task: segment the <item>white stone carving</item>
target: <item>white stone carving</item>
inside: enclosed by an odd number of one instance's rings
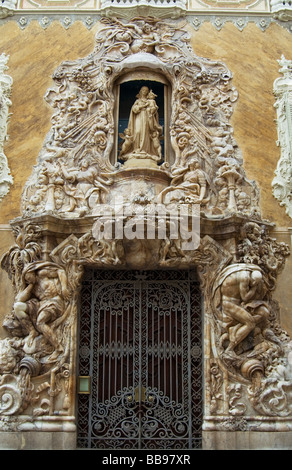
[[[278,61],[281,67],[280,72],[284,75],[276,79],[274,83],[274,94],[276,98],[275,107],[277,111],[278,145],[280,146],[281,154],[275,173],[275,176],[272,183],[273,195],[280,201],[280,205],[286,207],[286,213],[292,218],[292,181],[291,177],[292,171],[292,60],[286,60],[284,56],[282,56],[281,60]]]
[[[283,0],[271,0],[271,11],[273,15],[273,17],[281,21],[290,21],[292,18],[292,6],[291,1]]]
[[[142,192],[153,202],[160,192],[159,200],[165,202],[162,196],[167,195],[167,200],[178,198],[182,202],[200,202],[205,213],[211,216],[223,216],[227,213],[239,212],[244,214],[259,213],[258,192],[255,184],[247,179],[242,164],[242,156],[233,136],[233,130],[229,122],[238,94],[232,83],[232,75],[223,62],[211,61],[194,56],[189,44],[189,35],[179,29],[175,23],[166,25],[158,19],[138,19],[134,22],[125,24],[121,21],[104,19],[105,27],[102,33],[96,35],[95,61],[84,59],[62,64],[54,74],[55,87],[47,91],[46,100],[55,110],[52,120],[52,127],[38,158],[38,162],[23,192],[22,207],[26,216],[49,211],[65,218],[90,215],[97,204],[111,204],[116,195],[122,195],[129,204]],[[156,165],[160,158],[160,129],[151,116],[152,137],[146,133],[149,145],[139,150],[133,147],[132,118],[124,130],[121,160],[127,160],[123,163],[114,164],[116,131],[114,114],[117,103],[114,93],[119,79],[137,69],[146,70],[147,77],[163,73],[167,81],[172,84],[168,119],[170,124],[165,127],[163,139],[168,145],[163,165]],[[143,165],[149,168],[149,152],[153,154],[151,167],[157,175],[156,179],[164,179],[164,186],[158,189],[148,178],[144,179],[144,186],[135,184],[131,192],[125,184],[125,178],[133,165]],[[151,102],[155,113],[157,107],[152,96]],[[195,170],[189,163],[195,159]],[[199,184],[203,190],[197,194]],[[189,185],[188,192],[182,189]]]
[[[8,193],[10,185],[14,182],[10,172],[8,165],[7,159],[4,153],[4,148],[5,142],[8,138],[7,133],[7,128],[9,116],[9,108],[12,104],[10,98],[11,93],[11,89],[13,81],[9,75],[5,74],[5,70],[8,70],[7,64],[9,57],[3,53],[0,56],[0,201]]]
[[[236,11],[241,10],[246,10],[257,9],[257,11],[263,11],[267,10],[267,2],[260,0],[228,0],[228,4],[227,6],[226,1],[222,0],[189,0],[189,9],[194,11],[206,9],[215,10],[217,11],[222,10],[227,10],[231,11],[232,10]]]
[[[110,17],[117,17],[128,18],[141,15],[146,16],[150,16],[176,18],[184,14],[187,8],[187,0],[101,0],[100,8],[103,15]]]
[[[277,303],[271,299],[277,276],[283,268],[289,249],[268,236],[269,223],[260,218],[256,184],[247,179],[240,150],[235,141],[230,120],[238,94],[232,85],[232,76],[225,64],[196,56],[190,45],[188,34],[174,22],[163,22],[156,18],[136,18],[129,22],[103,18],[104,28],[97,33],[94,51],[86,58],[61,63],[54,75],[54,87],[47,92],[46,99],[54,110],[51,127],[22,197],[23,216],[12,222],[16,242],[2,258],[1,265],[8,273],[15,287],[16,295],[12,311],[7,313],[3,325],[10,337],[0,342],[0,412],[6,418],[0,422],[0,429],[13,430],[16,417],[30,416],[33,427],[37,419],[61,416],[71,425],[75,407],[76,341],[78,294],[85,266],[116,269],[197,268],[204,294],[205,348],[205,429],[245,430],[280,429],[282,416],[287,426],[292,426],[292,385],[290,365],[291,340],[280,327]],[[186,204],[199,206],[200,232],[197,246],[184,249],[182,231],[174,239],[171,225],[174,220],[169,216],[164,237],[126,237],[104,237],[98,228],[100,221],[106,223],[117,196],[121,196],[131,212],[123,212],[121,223],[137,227],[141,220],[141,208],[151,220],[156,233],[162,215],[150,211],[160,201],[167,207]],[[158,129],[157,120],[150,117],[157,104],[149,90],[141,98],[146,113],[134,126],[125,123],[122,146],[125,162],[117,162],[117,102],[118,86],[125,78],[134,81],[145,81],[154,76],[166,87],[169,96],[168,125],[163,127],[164,140],[169,142],[167,159],[159,166],[154,141]],[[142,135],[143,146],[137,147],[137,134]],[[120,222],[120,213],[114,213],[115,222]],[[127,143],[125,129],[130,130]]]
[[[16,9],[17,1],[18,0],[2,0],[1,4],[0,5],[0,18],[5,18],[13,15]]]

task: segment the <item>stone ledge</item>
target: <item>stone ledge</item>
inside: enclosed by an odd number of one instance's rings
[[[203,450],[292,450],[292,432],[274,432],[238,431],[234,432],[216,431],[203,431]]]
[[[72,450],[76,449],[76,432],[40,432],[28,431],[26,432],[0,432],[0,450]]]

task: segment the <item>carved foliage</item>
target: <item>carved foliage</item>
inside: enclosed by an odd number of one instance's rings
[[[289,248],[272,240],[259,223],[249,222],[252,214],[259,221],[256,186],[246,179],[240,154],[229,121],[237,94],[231,84],[231,74],[223,64],[202,59],[193,54],[186,31],[174,24],[161,23],[158,19],[136,19],[127,24],[114,20],[103,20],[104,28],[97,34],[95,51],[88,57],[74,62],[65,62],[54,74],[55,88],[47,92],[46,99],[56,111],[52,118],[52,128],[46,139],[34,171],[25,188],[22,200],[24,214],[29,222],[20,221],[15,229],[16,243],[2,259],[2,266],[9,273],[16,290],[13,311],[7,315],[4,324],[10,336],[1,342],[0,366],[1,378],[0,386],[2,415],[19,415],[25,410],[35,416],[59,414],[68,415],[72,410],[72,397],[69,392],[74,382],[75,366],[74,360],[77,299],[84,265],[142,269],[197,266],[205,299],[206,335],[208,372],[205,379],[210,385],[208,401],[211,414],[224,416],[226,429],[248,429],[244,415],[257,413],[272,416],[283,416],[291,413],[288,395],[291,389],[289,362],[290,340],[279,324],[277,306],[271,295],[278,274],[283,266]],[[109,206],[119,189],[116,184],[126,173],[122,165],[112,165],[109,158],[114,146],[115,81],[138,64],[163,73],[170,84],[172,92],[170,128],[164,132],[170,133],[174,162],[169,169],[165,163],[150,172],[142,171],[146,185],[150,174],[164,176],[165,188],[143,194],[139,181],[129,192],[128,201],[141,208],[156,202],[170,203],[174,202],[200,203],[206,225],[217,215],[221,220],[232,212],[244,214],[240,219],[248,221],[232,242],[234,255],[208,235],[203,237],[195,250],[183,251],[180,237],[173,239],[167,230],[164,239],[105,239],[94,235],[94,223],[100,220],[99,208]],[[46,212],[54,213],[64,224],[64,233],[48,229]],[[73,221],[76,235],[69,231],[64,219],[93,216]],[[89,219],[92,225],[86,233],[83,226]],[[39,225],[32,223],[37,213]],[[138,211],[125,221],[139,216]]]

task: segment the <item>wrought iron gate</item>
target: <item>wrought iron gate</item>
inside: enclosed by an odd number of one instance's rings
[[[202,398],[202,329],[200,290],[194,271],[115,271],[91,270],[86,272],[81,297],[79,335],[79,376],[91,376],[91,394],[79,394],[78,405],[78,446],[84,448],[135,449],[186,449],[201,448]]]

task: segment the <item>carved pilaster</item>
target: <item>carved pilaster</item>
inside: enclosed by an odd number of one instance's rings
[[[292,218],[292,198],[291,200],[292,188],[291,176],[292,168],[292,60],[286,60],[284,56],[282,56],[281,60],[278,61],[281,67],[280,72],[284,75],[274,81],[274,94],[276,98],[275,106],[277,113],[277,120],[278,140],[277,144],[279,145],[281,154],[277,166],[272,184],[273,194],[279,201],[281,206],[284,206],[288,215]]]

